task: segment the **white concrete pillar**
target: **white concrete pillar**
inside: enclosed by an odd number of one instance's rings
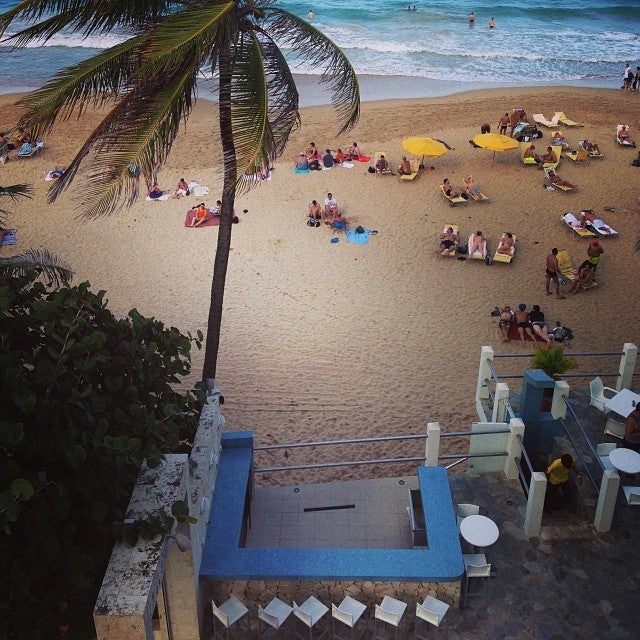
[[[517,479],[519,474],[516,459],[521,457],[522,451],[520,441],[516,438],[519,436],[524,439],[525,426],[521,418],[514,418],[509,421],[509,427],[510,433],[507,440],[506,451],[507,455],[505,461],[504,472],[507,479]]]
[[[427,424],[427,435],[425,455],[425,466],[433,467],[438,466],[438,462],[440,447],[440,438],[441,430],[438,422],[432,422]]]
[[[604,470],[601,484],[599,494],[594,521],[594,526],[599,533],[608,532],[611,528],[618,493],[620,485],[620,476],[616,470]]]
[[[547,484],[547,478],[543,472],[533,472],[530,480],[528,501],[527,504],[524,525],[524,529],[526,537],[534,537],[540,534],[543,511]]]
[[[505,383],[497,383],[494,396],[494,401],[491,422],[507,422],[506,417],[506,401],[508,400],[510,391],[508,385]]]
[[[566,404],[564,398],[568,396],[570,391],[569,384],[565,381],[556,381],[555,384],[552,402],[551,413],[554,419],[564,419],[566,416]]]
[[[482,346],[481,352],[477,385],[476,398],[486,399],[489,398],[489,387],[485,381],[491,378],[491,372],[488,365],[489,361],[493,361],[494,352],[493,348],[489,346]]]
[[[625,343],[623,347],[623,355],[621,359],[619,370],[619,375],[616,381],[616,389],[620,390],[624,388],[630,388],[633,380],[632,376],[635,368],[637,358],[638,348],[634,343]]]

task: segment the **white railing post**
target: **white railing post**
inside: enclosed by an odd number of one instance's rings
[[[543,511],[547,485],[547,478],[543,472],[533,472],[530,480],[529,491],[524,524],[524,529],[526,537],[534,537],[540,534]]]
[[[520,436],[523,440],[525,428],[523,421],[519,418],[514,418],[509,421],[509,427],[510,433],[508,437],[506,448],[506,456],[504,468],[504,472],[507,479],[518,479],[518,466],[516,463],[516,459],[521,457],[522,450],[520,442],[516,436]]]
[[[489,382],[486,381],[491,378],[491,373],[488,362],[493,361],[494,352],[492,347],[488,346],[482,346],[481,351],[476,393],[476,405],[479,419],[482,423],[489,421],[484,412],[481,401],[490,397],[489,388]]]
[[[616,381],[616,389],[620,390],[624,388],[630,388],[632,383],[632,378],[635,368],[637,358],[638,348],[634,343],[625,343],[623,347],[623,353],[620,364],[618,377]]]
[[[565,381],[556,381],[553,393],[551,412],[553,419],[564,419],[566,416],[566,403],[564,398],[568,397],[570,391],[569,384]]]
[[[509,386],[505,383],[497,383],[495,391],[491,422],[506,422],[506,401],[509,397]]]
[[[613,470],[604,470],[597,503],[594,521],[594,526],[599,533],[608,532],[611,528],[617,498],[620,485],[620,477],[617,471]]]
[[[425,451],[425,466],[432,467],[438,466],[438,462],[440,447],[440,438],[441,430],[438,422],[433,422],[427,424],[427,435]]]

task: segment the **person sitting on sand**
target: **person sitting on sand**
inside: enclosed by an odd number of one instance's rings
[[[331,219],[328,224],[334,229],[341,229],[345,230],[347,225],[346,219],[340,211],[336,210],[333,214]]]
[[[475,185],[472,176],[466,176],[463,180],[467,193],[475,200],[482,200],[483,198],[482,194],[479,189]]]
[[[523,154],[523,158],[526,159],[532,158],[538,164],[542,162],[541,158],[536,154],[535,150],[536,148],[534,144],[532,144],[526,148]]]
[[[295,169],[301,171],[305,171],[309,169],[309,162],[307,158],[304,153],[299,153],[298,156],[294,157]]]
[[[154,199],[158,199],[164,194],[163,190],[161,190],[156,182],[152,186],[148,194],[149,198]]]
[[[533,332],[545,341],[549,349],[552,345],[552,339],[549,335],[547,325],[546,325],[544,313],[540,309],[540,305],[533,305],[532,311],[529,314],[529,319],[532,325]]]
[[[486,238],[483,234],[481,230],[477,230],[471,238],[470,243],[468,250],[469,255],[472,255],[477,252],[484,256],[486,252]]]
[[[358,146],[356,142],[353,142],[351,147],[348,149],[347,156],[349,159],[358,160],[361,156],[362,155]]]
[[[390,173],[389,163],[382,153],[377,160],[375,166],[377,173]]]
[[[190,191],[187,183],[183,177],[181,177],[174,192],[173,197],[174,199],[178,199],[185,196],[190,195]]]
[[[221,200],[217,200],[215,206],[209,209],[209,213],[214,216],[221,216],[222,204]]]
[[[324,167],[327,168],[332,168],[336,162],[336,160],[332,154],[330,149],[326,149],[325,155],[324,155],[322,159]]]
[[[320,204],[314,199],[308,206],[308,217],[317,220],[322,220],[322,210]]]
[[[515,242],[512,233],[507,232],[502,237],[496,251],[498,254],[507,255],[512,255]]]
[[[305,151],[305,155],[309,161],[317,160],[321,157],[314,142],[310,142]]]
[[[398,175],[409,175],[412,173],[410,160],[408,160],[406,156],[403,156],[400,164],[397,170]]]
[[[191,227],[195,227],[200,225],[211,219],[211,215],[204,203],[200,203],[192,208],[192,210],[195,210],[195,214],[191,222]]]
[[[575,295],[581,292],[582,288],[594,281],[595,275],[595,271],[592,264],[586,259],[580,266],[576,277],[568,293]]]
[[[338,210],[337,202],[330,191],[326,198],[324,203],[325,207],[325,217],[328,217],[330,221]]]
[[[459,236],[452,227],[449,227],[439,235],[441,240],[438,251],[437,249],[435,253],[439,256],[445,251],[450,251],[459,241]]]
[[[515,313],[515,319],[520,337],[522,346],[525,346],[525,334],[529,336],[536,344],[537,341],[532,329],[532,324],[529,318],[529,312],[526,311],[526,304],[523,303],[518,306],[518,310]]]
[[[561,186],[573,189],[577,186],[559,177],[553,170],[549,170],[547,175],[548,181],[552,184],[557,186]]]
[[[338,148],[336,152],[335,159],[335,163],[340,165],[344,163],[346,158],[344,153],[341,148]]]
[[[52,181],[60,179],[65,173],[65,168],[56,167],[52,170],[48,171],[45,176],[45,181]]]
[[[463,190],[457,187],[454,187],[450,182],[448,178],[443,179],[443,189],[445,193],[448,197],[456,197],[463,196]]]
[[[510,306],[506,305],[503,309],[500,310],[499,323],[499,328],[502,334],[503,338],[503,342],[508,342],[510,339],[508,334],[513,320],[513,312]]]
[[[628,129],[626,125],[622,125],[617,134],[618,142],[622,145],[635,147],[636,143],[632,140],[630,138]]]

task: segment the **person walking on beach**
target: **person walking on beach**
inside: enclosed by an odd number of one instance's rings
[[[557,257],[558,252],[558,248],[553,248],[551,252],[546,259],[546,294],[551,296],[550,286],[551,282],[555,282],[556,298],[561,299],[565,299],[565,296],[560,294],[559,271],[559,265]]]
[[[623,78],[623,84],[621,88],[625,90],[631,90],[633,81],[634,75],[629,63],[626,63]]]
[[[599,263],[601,255],[605,252],[597,238],[592,241],[588,247],[587,251],[588,259],[593,267],[594,272],[595,272]]]
[[[509,126],[510,122],[509,114],[505,112],[505,113],[500,119],[498,124],[499,128],[499,134],[504,135],[506,135],[508,126]]]

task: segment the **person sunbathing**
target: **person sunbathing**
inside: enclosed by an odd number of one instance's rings
[[[358,160],[361,156],[362,155],[358,146],[356,142],[353,142],[351,147],[348,150],[347,155],[349,159],[353,159]]]
[[[441,240],[438,251],[437,249],[435,253],[439,256],[445,251],[450,251],[459,241],[459,237],[452,227],[449,227],[439,235]]]
[[[483,198],[482,194],[478,188],[475,185],[471,176],[466,176],[463,181],[467,192],[474,200],[482,200]]]
[[[595,271],[592,264],[587,260],[585,260],[578,269],[577,275],[568,293],[573,294],[578,294],[586,286],[593,282],[595,278]]]
[[[515,242],[511,233],[505,233],[501,239],[499,245],[495,251],[499,254],[506,255],[512,255]]]
[[[347,221],[343,214],[338,210],[336,210],[333,215],[331,221],[330,219],[329,225],[334,229],[346,229]]]
[[[190,191],[187,183],[183,177],[181,177],[174,192],[173,197],[174,199],[178,199],[185,196],[190,195]]]
[[[195,210],[195,214],[191,222],[191,227],[199,226],[210,220],[212,215],[206,207],[204,203],[200,203],[200,204],[192,208],[192,211]]]
[[[412,173],[410,160],[408,160],[406,156],[403,156],[400,164],[396,172],[400,175],[409,175]]]
[[[594,152],[598,154],[602,154],[597,143],[590,141],[586,139],[581,142],[582,149],[591,152],[589,153]]]
[[[515,313],[515,319],[520,337],[522,346],[525,346],[525,332],[536,344],[537,342],[535,334],[533,333],[532,324],[529,318],[529,312],[526,311],[526,304],[523,303],[518,306],[518,309]]]
[[[544,314],[540,309],[540,305],[533,305],[532,311],[529,314],[529,319],[532,325],[533,332],[545,341],[549,349],[552,345],[552,340],[548,332],[548,328],[546,324]]]
[[[630,146],[635,147],[636,143],[632,140],[630,138],[628,129],[626,125],[622,125],[620,129],[617,134],[617,137],[620,144],[626,146]]]
[[[506,305],[503,309],[500,310],[499,323],[499,328],[502,334],[503,338],[503,342],[509,342],[509,332],[513,319],[513,312],[510,306]]]
[[[154,183],[148,194],[150,199],[158,199],[163,195],[164,191],[160,189],[157,183]]]
[[[576,185],[564,180],[557,175],[553,170],[549,170],[547,177],[548,181],[552,184],[556,186],[564,187],[572,189],[576,187]]]
[[[449,178],[445,178],[443,182],[443,189],[446,195],[453,198],[456,197],[463,196],[463,190],[450,184]]]
[[[474,253],[478,252],[484,256],[486,252],[486,238],[480,229],[471,237],[471,239],[468,251],[469,251],[469,255],[473,255]]]
[[[559,131],[555,131],[552,137],[551,145],[556,146],[560,146],[564,149],[570,150],[570,145],[566,141],[563,133]]]

